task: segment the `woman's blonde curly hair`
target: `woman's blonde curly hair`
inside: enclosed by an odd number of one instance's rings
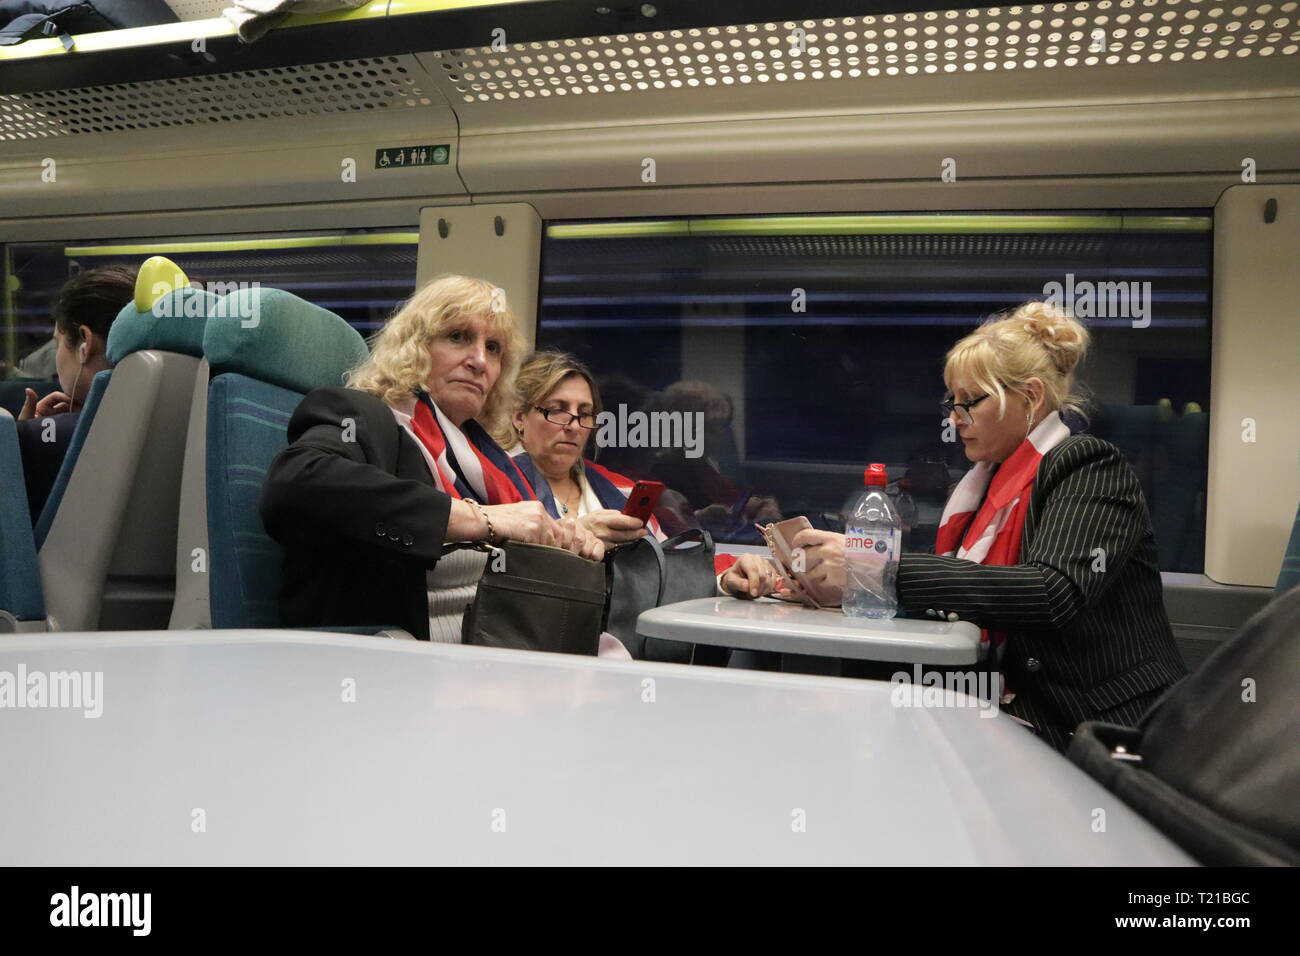
[[[1045,409],[1049,411],[1069,409],[1083,416],[1083,396],[1074,393],[1074,370],[1086,353],[1090,338],[1087,328],[1047,301],[1030,301],[1014,309],[993,315],[951,348],[945,360],[944,382],[951,392],[954,381],[962,380],[997,398],[1000,418],[1005,414],[1007,391],[1028,399],[1027,384],[1030,378],[1039,378],[1045,386]]]
[[[501,373],[485,399],[484,407],[475,419],[491,433],[513,411],[516,376],[524,345],[514,313],[508,308],[503,291],[482,279],[458,275],[443,275],[429,282],[402,305],[371,340],[371,356],[347,375],[347,386],[375,395],[391,406],[403,402],[425,384],[431,370],[430,347],[437,337],[475,318],[483,318],[502,347]]]

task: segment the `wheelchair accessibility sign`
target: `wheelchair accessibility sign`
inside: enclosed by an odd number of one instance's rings
[[[433,145],[385,148],[376,150],[375,169],[403,168],[414,166],[445,165],[449,160],[449,144]]]

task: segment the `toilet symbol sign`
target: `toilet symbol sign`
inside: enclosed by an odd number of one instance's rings
[[[446,165],[449,159],[449,144],[435,145],[393,147],[376,150],[375,169],[403,168],[413,166]]]

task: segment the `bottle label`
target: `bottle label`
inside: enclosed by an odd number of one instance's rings
[[[901,551],[901,530],[895,529],[884,533],[867,531],[857,526],[848,525],[845,534],[845,556],[852,560],[871,560],[883,563],[893,560],[897,560]]]

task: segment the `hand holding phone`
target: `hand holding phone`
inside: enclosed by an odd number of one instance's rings
[[[644,523],[648,523],[665,487],[663,483],[655,481],[637,481],[629,494],[627,502],[622,513],[639,519]]]

